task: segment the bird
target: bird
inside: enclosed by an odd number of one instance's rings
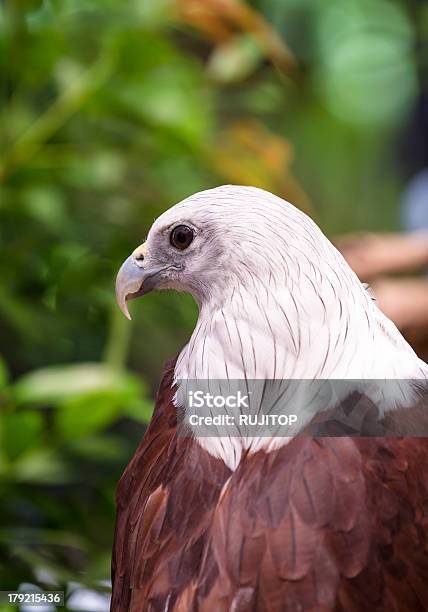
[[[227,185],[196,193],[168,209],[153,223],[145,243],[137,247],[120,268],[116,281],[116,302],[129,319],[128,302],[153,290],[174,289],[192,294],[200,313],[193,334],[177,356],[166,362],[156,399],[153,415],[138,449],[120,479],[116,494],[117,514],[112,560],[112,611],[289,612],[355,612],[365,610],[399,612],[428,610],[428,431],[426,415],[428,368],[378,307],[376,301],[314,221],[296,207],[273,194],[256,187]],[[281,389],[282,407],[298,419],[278,434],[274,429],[208,428],[208,434],[186,420],[189,414],[215,416],[221,409],[190,410],[188,389],[196,384],[217,386],[219,381],[255,391]],[[266,407],[259,395],[252,407],[259,416]],[[306,393],[288,395],[293,384]],[[327,383],[332,393],[321,393]]]

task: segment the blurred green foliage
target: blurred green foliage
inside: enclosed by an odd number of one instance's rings
[[[150,295],[132,309],[137,315],[132,325],[121,316],[114,303],[114,276],[121,262],[144,237],[155,217],[164,209],[193,192],[226,182],[255,184],[276,192],[311,213],[330,235],[351,229],[392,229],[396,224],[396,210],[404,179],[396,162],[397,139],[418,97],[420,73],[425,68],[428,36],[428,9],[425,3],[383,0],[259,0],[246,4],[237,0],[24,0],[0,2],[0,461],[0,589],[15,589],[22,581],[47,586],[77,582],[101,589],[100,581],[108,579],[114,516],[114,487],[144,431],[164,360],[177,352],[190,333],[197,313],[191,298],[180,295]]]

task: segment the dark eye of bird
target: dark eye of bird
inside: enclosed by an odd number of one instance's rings
[[[175,227],[172,231],[170,235],[170,241],[171,245],[180,250],[184,250],[190,245],[193,240],[194,236],[193,230],[189,227],[185,225],[180,225]]]

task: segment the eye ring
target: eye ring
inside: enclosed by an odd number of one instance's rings
[[[171,231],[170,236],[170,244],[174,247],[179,250],[183,250],[187,249],[192,242],[194,238],[194,232],[192,228],[186,225],[182,224],[177,226]]]

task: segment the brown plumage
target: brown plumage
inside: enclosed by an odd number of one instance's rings
[[[245,456],[234,473],[204,450],[194,440],[177,436],[172,384],[174,363],[169,361],[161,384],[152,421],[140,446],[121,479],[117,493],[118,513],[113,556],[113,612],[175,611],[292,612],[355,612],[365,610],[396,612],[428,611],[428,445],[425,438],[298,437],[278,450],[267,454],[263,451]]]

